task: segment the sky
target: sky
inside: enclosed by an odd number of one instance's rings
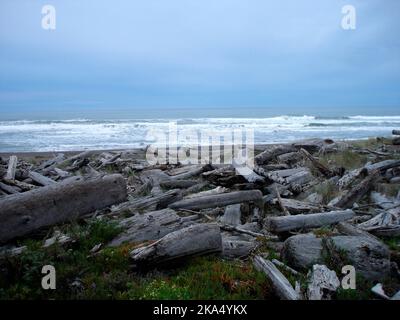
[[[334,0],[328,1],[310,0],[114,0],[0,0],[0,114],[70,110],[108,110],[119,109],[141,110],[167,108],[195,109],[210,108],[230,110],[257,108],[280,110],[291,108],[296,110],[334,108],[346,110],[353,108],[375,110],[400,110],[400,0]],[[356,30],[344,30],[341,26],[342,6],[352,4],[357,10]],[[42,5],[51,4],[56,8],[56,30],[45,30],[41,27]]]

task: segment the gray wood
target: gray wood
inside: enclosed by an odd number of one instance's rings
[[[373,183],[377,178],[379,172],[375,171],[372,174],[363,179],[360,183],[356,185],[351,189],[346,192],[343,192],[339,197],[334,203],[334,206],[340,208],[351,208],[355,202],[359,201],[370,189]]]
[[[17,163],[18,161],[17,156],[12,155],[9,159],[8,166],[6,174],[4,178],[7,180],[13,180],[15,179],[15,175]]]
[[[274,288],[277,294],[281,299],[286,300],[300,300],[300,296],[294,289],[288,280],[276,267],[271,261],[263,259],[261,256],[255,256],[253,263],[256,269],[262,272],[264,272],[271,281]]]
[[[108,244],[111,246],[118,246],[125,242],[133,243],[159,239],[168,234],[174,231],[181,229],[194,223],[194,219],[185,219],[178,216],[174,210],[168,209],[164,209],[162,210],[155,211],[142,214],[138,214],[132,217],[125,219],[120,222],[120,226],[124,228],[125,230]],[[196,216],[196,220],[200,217]]]
[[[270,146],[264,151],[256,156],[255,159],[256,164],[261,165],[266,163],[272,160],[276,157],[283,154],[297,151],[297,149],[292,145],[280,145],[276,146]]]
[[[237,204],[233,205],[228,205],[225,209],[224,215],[221,218],[221,223],[235,226],[241,224],[241,206],[240,204]]]
[[[49,226],[71,220],[125,200],[127,195],[125,181],[121,175],[110,175],[93,179],[68,183],[63,182],[19,194],[7,196],[0,200],[0,242],[9,240],[19,236],[24,236],[30,232],[45,226]]]
[[[57,182],[36,172],[30,171],[28,175],[30,179],[31,179],[35,182],[43,186],[48,186],[54,184],[58,183]]]
[[[241,191],[214,195],[194,198],[192,199],[186,199],[170,204],[169,207],[173,209],[185,209],[198,210],[207,208],[218,207],[245,202],[253,201],[262,202],[262,195],[261,191],[257,190],[251,190],[249,191]]]
[[[302,215],[304,214],[290,216],[270,217],[266,219],[266,223],[270,231],[276,233],[288,231],[305,228],[317,228],[322,226],[329,225],[348,220],[354,217],[354,212],[351,210],[346,210],[344,211],[335,211]]]
[[[173,189],[161,194],[153,196],[153,195],[142,197],[135,198],[129,201],[120,204],[116,207],[112,208],[113,214],[130,213],[137,213],[138,210],[150,210],[161,209],[165,208],[168,204],[177,199],[181,198],[181,193],[179,189]]]
[[[195,225],[170,233],[151,245],[133,250],[130,254],[131,258],[137,266],[152,266],[188,257],[221,252],[222,250],[222,239],[219,227],[215,224],[195,224]]]

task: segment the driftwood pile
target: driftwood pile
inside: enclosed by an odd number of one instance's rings
[[[387,195],[379,189],[379,185],[391,185],[398,188],[400,181],[399,148],[383,146],[374,150],[358,148],[344,142],[316,139],[289,144],[264,147],[255,157],[255,167],[251,175],[243,176],[231,165],[212,164],[198,165],[164,164],[149,166],[145,159],[145,150],[97,152],[89,151],[67,157],[62,153],[37,165],[13,156],[0,160],[0,241],[3,245],[0,255],[16,255],[23,251],[24,247],[12,247],[12,240],[29,236],[38,230],[88,216],[119,221],[123,233],[105,246],[118,246],[125,243],[138,244],[130,255],[136,269],[158,267],[197,255],[217,254],[226,259],[252,259],[255,267],[266,274],[281,299],[329,299],[339,287],[338,275],[324,264],[324,254],[328,251],[333,255],[338,250],[347,254],[347,261],[366,278],[375,281],[392,274],[397,267],[391,260],[391,252],[381,239],[400,235],[400,193],[395,197]],[[369,162],[361,168],[347,170],[322,163],[319,158],[326,153],[339,153],[344,151],[368,155]],[[43,245],[73,241],[68,235],[56,234]],[[265,252],[272,248],[279,249],[282,262],[276,259],[268,260]],[[327,204],[322,193],[329,186],[336,195]],[[294,287],[285,276],[287,272],[299,278]],[[308,286],[306,291],[299,275],[308,272]],[[314,231],[329,228],[324,236]]]

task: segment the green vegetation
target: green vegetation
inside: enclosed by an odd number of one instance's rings
[[[174,269],[168,269],[161,272],[156,270],[145,273],[134,272],[130,264],[129,253],[135,245],[123,245],[117,248],[106,248],[96,253],[91,253],[92,248],[101,243],[106,243],[119,233],[118,227],[108,221],[98,220],[92,220],[85,224],[68,226],[63,230],[75,239],[74,243],[63,245],[55,244],[47,248],[42,248],[43,240],[30,240],[19,243],[28,247],[20,256],[4,258],[0,262],[0,299],[264,299],[271,298],[270,286],[265,275],[258,272],[252,267],[251,262],[231,261],[226,261],[214,256],[194,258]],[[41,272],[43,265],[52,265],[56,268],[57,284],[57,290],[43,290],[41,286],[41,280],[44,275]]]
[[[358,153],[354,152],[350,149],[345,150],[340,152],[334,153],[330,153],[326,154],[319,159],[324,165],[332,167],[333,166],[339,167],[343,167],[348,170],[352,170],[353,169],[362,167],[367,161],[367,157]]]

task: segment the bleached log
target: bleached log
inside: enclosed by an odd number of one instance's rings
[[[202,191],[197,193],[194,193],[187,195],[184,196],[184,199],[190,199],[199,198],[207,196],[222,194],[229,192],[229,189],[224,187],[219,186],[219,187],[214,188],[214,189]]]
[[[223,239],[222,244],[223,242],[223,257],[230,258],[243,258],[248,256],[257,246],[256,242],[252,241],[236,240],[232,240],[228,238],[229,239]]]
[[[261,165],[267,162],[272,160],[276,157],[283,154],[297,151],[297,149],[292,145],[279,145],[277,146],[269,146],[266,150],[259,154],[255,157],[255,162],[259,165]]]
[[[289,199],[283,198],[281,200],[282,205],[287,209],[290,214],[294,214],[309,213],[321,212],[321,206],[316,205],[309,203],[293,199]]]
[[[197,215],[194,219],[182,218],[176,214],[175,210],[167,209],[160,210],[141,214],[136,214],[135,216],[122,220],[119,225],[126,230],[124,231],[109,243],[109,246],[118,246],[125,242],[132,243],[153,240],[157,240],[174,231],[181,229],[194,223],[194,220],[201,218]]]
[[[261,207],[262,195],[261,191],[257,190],[252,190],[250,191],[240,191],[220,194],[190,199],[186,199],[170,204],[169,207],[173,209],[186,209],[197,210],[215,207],[218,207],[245,202],[253,201],[258,203]]]
[[[222,224],[226,224],[234,226],[242,224],[241,223],[241,206],[240,204],[236,204],[234,205],[228,205],[225,209],[224,215],[221,218],[221,222]]]
[[[300,300],[299,294],[295,290],[287,279],[276,267],[272,262],[268,260],[264,260],[261,256],[255,256],[253,263],[256,269],[260,271],[264,272],[271,281],[274,288],[277,294],[281,299],[286,300]]]
[[[300,151],[312,164],[313,166],[325,176],[329,178],[335,176],[335,173],[315,158],[307,151],[305,149],[301,148]]]
[[[338,180],[337,185],[339,188],[339,190],[341,190],[345,189],[355,181],[360,175],[363,169],[364,168],[359,168],[350,171],[346,174],[344,175]]]
[[[65,158],[64,154],[60,153],[55,156],[55,157],[43,162],[38,168],[44,172],[44,173],[48,172],[53,169],[56,165],[62,162]]]
[[[373,173],[362,180],[362,181],[347,192],[344,193],[336,200],[334,205],[339,208],[351,208],[355,202],[359,201],[370,189],[372,186],[373,182],[377,179],[378,173],[379,172],[375,171]]]
[[[84,215],[117,203],[124,201],[127,195],[125,181],[121,175],[110,175],[83,181],[67,183],[62,182],[23,193],[4,197],[0,199],[0,242],[9,240],[19,236],[23,236],[34,230],[66,221],[75,219]]]
[[[272,262],[273,263],[277,266],[282,268],[297,276],[299,273],[299,272],[293,269],[282,262],[276,259],[273,259]]]
[[[8,166],[6,174],[4,178],[7,180],[14,180],[15,178],[16,168],[18,160],[17,156],[12,155],[9,159]]]
[[[17,194],[21,192],[22,190],[20,188],[13,186],[11,186],[7,184],[0,182],[0,189],[2,190],[8,194]]]
[[[48,186],[54,184],[58,183],[57,182],[36,172],[30,171],[29,174],[29,178],[31,179],[35,182],[43,186]]]
[[[335,271],[329,269],[324,265],[320,265],[316,264],[318,265],[313,265],[312,273],[310,277],[308,286],[307,290],[308,300],[330,300],[331,294],[336,292],[340,285],[340,282],[337,276]]]
[[[208,254],[220,252],[222,251],[222,239],[219,227],[215,224],[197,224],[170,233],[154,243],[144,247],[133,250],[130,254],[131,258],[137,266],[152,266],[188,257]]]
[[[348,220],[354,217],[354,212],[351,210],[346,210],[344,211],[334,211],[321,213],[317,213],[304,215],[302,214],[298,215],[284,216],[274,217],[270,217],[266,219],[266,223],[268,230],[274,233],[277,233],[306,228],[317,228],[323,226],[329,225]]]
[[[364,166],[364,168],[369,174],[375,171],[383,171],[400,166],[400,160],[385,160],[377,163],[371,164]]]
[[[122,203],[112,209],[113,214],[117,215],[125,212],[130,213],[135,213],[139,210],[149,210],[162,209],[168,206],[168,204],[181,198],[181,193],[179,189],[173,189],[161,194],[153,196],[152,195],[138,198]]]

